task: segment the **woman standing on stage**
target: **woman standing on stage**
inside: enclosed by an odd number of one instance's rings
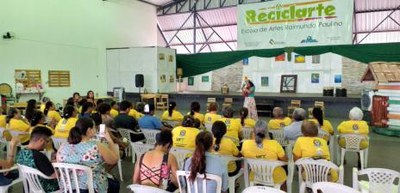
[[[255,90],[255,86],[252,81],[251,81],[245,77],[245,82],[242,88],[242,93],[245,98],[244,105],[248,110],[249,112],[249,116],[251,119],[258,120],[256,105],[254,97]]]

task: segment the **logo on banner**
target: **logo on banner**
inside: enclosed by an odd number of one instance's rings
[[[307,38],[302,40],[301,43],[314,43],[319,42],[317,40],[312,38],[312,36],[308,36]]]
[[[285,42],[283,41],[275,41],[275,40],[271,38],[269,42],[271,45],[276,45],[285,44]]]

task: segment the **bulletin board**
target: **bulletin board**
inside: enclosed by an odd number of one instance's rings
[[[21,83],[24,87],[25,89],[28,88],[36,87],[42,83],[41,78],[41,71],[39,70],[30,70],[20,69],[16,69],[15,72],[15,83]]]

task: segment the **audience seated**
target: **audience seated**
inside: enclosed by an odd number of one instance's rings
[[[3,108],[0,107],[0,128],[6,128],[7,123],[6,120],[6,115],[3,114]]]
[[[134,116],[135,119],[138,120],[144,116],[144,111],[145,103],[143,102],[138,102],[136,105],[136,114]]]
[[[214,138],[214,143],[213,148],[215,153],[223,155],[236,156],[240,156],[240,154],[239,150],[234,143],[229,139],[223,137],[226,133],[227,129],[225,124],[221,121],[216,121],[212,126],[212,131]],[[233,176],[237,174],[240,170],[240,162],[238,163],[234,162],[230,162],[228,166],[228,171],[229,176]]]
[[[196,101],[191,103],[191,110],[188,114],[192,116],[196,119],[200,119],[199,120],[202,125],[204,122],[204,115],[200,113],[200,104]]]
[[[311,121],[312,121],[318,124],[320,129],[321,129],[327,133],[329,133],[331,135],[335,134],[332,126],[330,122],[330,121],[324,119],[323,116],[323,112],[321,108],[319,107],[314,107],[312,111],[313,118],[308,120]],[[328,140],[330,139],[326,139],[324,140]]]
[[[287,117],[284,116],[282,108],[278,107],[275,107],[273,110],[273,117],[268,123],[268,129],[271,130],[276,130],[281,129],[286,126],[290,125],[292,121],[291,118]]]
[[[79,93],[78,92],[74,92],[72,98],[73,106],[78,109],[80,105],[79,104],[79,103],[81,100],[82,99]]]
[[[222,159],[211,153],[213,149],[213,137],[211,133],[207,131],[205,131],[198,134],[195,139],[195,150],[192,157],[189,158],[185,161],[184,168],[185,171],[190,171],[190,175],[189,180],[192,181],[187,183],[192,183],[196,178],[198,173],[203,174],[207,173],[216,175],[222,177],[222,192],[226,193],[228,190],[228,175],[227,168],[224,161]],[[206,193],[216,193],[216,186],[215,182],[207,182],[207,188]],[[199,186],[199,192],[202,192],[202,186]],[[194,190],[191,191],[194,192]]]
[[[222,116],[217,114],[218,106],[218,104],[214,102],[211,102],[208,107],[208,113],[205,114],[204,120],[204,124],[212,124],[216,121],[222,118]]]
[[[51,139],[52,132],[48,128],[39,126],[35,127],[31,133],[29,144],[24,148],[20,150],[18,154],[16,159],[18,164],[25,165],[37,169],[41,172],[47,176],[48,176],[54,179],[43,179],[39,177],[41,185],[45,192],[53,192],[59,190],[59,187],[56,174],[54,169],[50,161],[46,156],[46,155],[40,152],[45,148],[47,144]]]
[[[54,137],[61,138],[67,138],[72,127],[74,127],[78,119],[76,118],[77,114],[76,110],[75,110],[74,106],[68,105],[64,107],[63,112],[63,119],[60,120],[57,125],[55,129],[55,132]]]
[[[318,126],[316,122],[310,121],[303,121],[301,128],[303,135],[297,139],[294,145],[293,152],[293,157],[295,161],[301,158],[325,159],[330,161],[330,155],[329,146],[327,145],[327,141],[323,139],[318,137]],[[336,171],[331,171],[331,181],[338,181],[338,176]]]
[[[110,114],[114,119],[119,113],[119,107],[116,101],[112,101],[110,104],[111,106]]]
[[[50,98],[46,97],[43,97],[42,100],[40,107],[39,111],[40,110],[42,112],[44,112],[45,107],[46,103],[50,101]]]
[[[253,119],[248,117],[248,109],[245,107],[244,107],[239,111],[241,123],[242,127],[254,128],[256,121]]]
[[[20,110],[19,110],[15,108],[10,108],[8,112],[8,114],[6,118],[6,121],[8,125],[7,129],[12,130],[23,132],[30,132],[30,124],[27,119],[23,118],[20,113]],[[29,142],[29,134],[25,134],[23,135],[19,135],[19,141],[22,143],[20,144],[27,145]]]
[[[84,165],[90,167],[93,172],[93,176],[94,188],[96,192],[119,192],[119,182],[113,179],[107,177],[107,174],[103,165],[105,163],[112,165],[116,164],[119,161],[117,155],[113,140],[112,140],[108,131],[106,131],[104,137],[108,144],[101,143],[92,139],[96,136],[97,130],[91,118],[80,118],[77,122],[75,127],[71,129],[68,138],[68,143],[63,144],[59,149],[57,153],[57,160],[58,162]],[[87,186],[85,178],[87,178],[86,174],[78,173],[79,182],[79,186],[82,188],[81,192],[87,192]]]
[[[350,120],[341,122],[337,128],[340,135],[341,134],[358,134],[368,136],[369,132],[369,127],[366,121],[363,121],[363,113],[361,109],[357,107],[355,107],[350,110],[349,114],[349,118]],[[360,149],[364,149],[366,148],[370,145],[369,144],[368,140],[365,139],[361,141]],[[339,145],[344,148],[345,146],[345,141],[342,137],[339,141]]]
[[[54,129],[50,127],[45,124],[46,119],[44,115],[45,114],[40,111],[36,111],[33,115],[32,120],[31,118],[31,123],[30,123],[32,128],[30,129],[32,130],[37,127],[45,127],[51,130],[53,136],[54,132]],[[53,148],[53,146],[52,139],[47,145],[45,148],[47,150],[52,150]]]
[[[170,130],[164,130],[156,135],[156,144],[154,150],[149,151],[143,154],[136,163],[133,175],[133,183],[145,185],[152,186],[166,190],[172,192],[176,190],[178,186],[176,174],[178,167],[177,161],[174,155],[168,152],[172,146],[173,141],[172,138],[172,134]]]
[[[234,110],[230,107],[225,107],[223,111],[223,115],[224,117],[219,120],[223,122],[224,122],[227,127],[227,132],[225,136],[226,137],[230,138],[235,144],[237,146],[239,146],[239,142],[241,138],[241,131],[242,127],[240,123],[240,119],[233,118]]]
[[[144,108],[144,115],[143,117],[139,119],[138,123],[140,128],[143,129],[147,129],[160,130],[163,126],[160,119],[157,117],[153,116],[154,114],[154,105],[150,104],[146,104]]]
[[[45,116],[46,120],[46,122],[50,127],[55,128],[55,125],[62,119],[60,115],[56,110],[55,112],[55,107],[53,102],[49,101],[47,103],[46,101],[45,107],[43,112]]]
[[[262,120],[257,120],[254,130],[255,135],[255,139],[247,140],[243,142],[241,153],[246,158],[253,158],[271,160],[275,160],[288,161],[284,151],[282,146],[278,142],[274,140],[270,140],[267,134],[268,134],[267,123]],[[275,184],[279,184],[283,183],[282,188],[284,191],[286,188],[285,184],[286,178],[286,171],[281,167],[279,167],[274,170],[273,174],[274,182]]]
[[[181,122],[183,120],[183,116],[180,112],[175,110],[176,108],[176,103],[172,101],[170,103],[169,101],[169,106],[168,110],[163,112],[161,119],[163,121],[177,121]]]
[[[127,101],[122,101],[120,104],[120,110],[119,115],[114,118],[114,128],[123,128],[131,130],[139,133],[137,121],[131,116],[128,115],[128,114],[132,108],[132,106],[131,102]],[[136,134],[131,134],[131,140],[134,142],[139,141],[144,139],[144,135],[142,134],[134,135]]]
[[[91,102],[91,103],[95,104],[96,100],[95,102],[94,93],[92,90],[89,90],[87,93],[86,98],[87,102]]]
[[[304,109],[300,108],[296,108],[293,113],[293,122],[289,125],[285,127],[284,128],[284,135],[286,140],[294,141],[299,137],[303,135],[301,131],[301,126],[303,121],[306,117],[306,112]]]
[[[92,113],[95,108],[95,107],[94,103],[88,101],[88,102],[83,103],[80,114],[79,113],[79,118],[90,118],[90,117]]]
[[[137,110],[133,108],[133,104],[132,107],[128,113],[128,115],[134,118],[136,119],[134,120],[138,120],[141,116],[142,118],[143,114],[138,112]]]
[[[182,148],[193,149],[195,148],[195,140],[196,136],[200,133],[199,129],[193,127],[194,121],[193,117],[187,114],[182,122],[182,126],[175,127],[172,131],[173,137],[173,146],[176,147]]]
[[[16,147],[19,142],[19,141],[18,137],[12,137],[12,138],[9,144],[9,148],[10,148],[8,152],[7,159],[5,160],[0,160],[0,167],[2,170],[11,168],[14,164],[16,149]],[[17,179],[19,174],[18,173],[17,171],[12,171],[10,172],[4,173],[0,173],[0,186],[3,186],[11,184],[13,180]]]
[[[100,114],[102,121],[100,122],[104,123],[104,122],[109,119],[113,120],[113,118],[110,114],[111,110],[111,106],[109,104],[105,103],[102,103],[97,106],[97,113]],[[93,114],[94,114],[93,112],[92,116],[93,118]]]

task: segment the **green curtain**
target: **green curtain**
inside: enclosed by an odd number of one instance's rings
[[[249,50],[243,51],[219,52],[210,53],[188,54],[177,54],[177,67],[183,68],[183,77],[187,77],[205,73],[211,71],[216,70],[235,63],[243,59],[254,56],[259,57],[274,57],[283,54],[284,52],[289,53],[294,52],[303,55],[318,55],[331,52],[360,62],[367,63],[375,61],[400,62],[400,43],[387,43],[383,44],[370,44],[348,45],[321,46],[299,47],[293,47],[274,49]]]

